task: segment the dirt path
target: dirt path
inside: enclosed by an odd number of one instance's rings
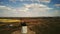
[[[18,30],[11,33],[12,34],[21,34],[21,32],[22,31]],[[35,34],[35,32],[30,30],[28,27],[28,31],[27,34]]]

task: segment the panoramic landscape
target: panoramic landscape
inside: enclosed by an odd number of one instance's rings
[[[0,0],[0,34],[60,34],[60,0]]]
[[[0,34],[22,34],[21,29],[22,31],[22,27],[21,23],[24,23],[22,22],[26,23],[27,29],[28,32],[25,34],[60,34],[60,17],[32,17],[34,18],[29,17],[31,18],[27,17],[29,18],[25,17],[21,18],[17,17],[0,17]]]

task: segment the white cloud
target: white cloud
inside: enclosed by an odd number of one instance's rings
[[[60,10],[54,10],[54,14],[58,16],[60,16]]]
[[[52,0],[19,0],[22,1],[30,1],[34,2],[35,1],[40,2],[38,1],[43,2],[48,2],[48,3]]]
[[[24,4],[24,7],[18,9],[18,11],[23,11],[23,12],[26,12],[24,13],[25,15],[27,14],[28,17],[34,17],[34,16],[37,17],[37,16],[48,16],[48,14],[45,13],[48,12],[49,10],[52,9],[52,8],[47,7],[46,5],[43,5],[43,4]],[[25,13],[26,13],[26,14]]]
[[[50,3],[51,0],[40,0],[41,2]]]
[[[16,13],[16,10],[10,7],[4,6],[0,6],[0,15],[1,17],[8,16],[9,16],[15,13]],[[12,14],[11,14],[11,13],[12,13]]]
[[[54,6],[58,7],[59,8],[60,8],[60,4],[55,4]]]
[[[34,4],[25,4],[25,8],[31,9],[33,10],[44,11],[42,10],[46,11],[51,9],[53,8],[46,7],[48,6],[41,4],[36,4],[38,3]]]
[[[2,2],[0,2],[0,4],[5,4]]]
[[[19,1],[23,2],[24,1],[28,1],[26,0],[10,0],[8,1],[14,2]]]
[[[28,10],[27,9],[23,7],[18,9],[20,9],[19,11],[17,8],[13,8],[5,6],[0,6],[0,17],[25,17],[23,16],[27,17],[28,16],[28,12],[24,12]]]
[[[50,3],[51,0],[8,0],[14,2],[19,1],[23,2],[24,1],[31,1],[32,3],[35,2],[35,1],[41,3],[39,2]]]
[[[17,0],[8,0],[14,2]]]
[[[2,9],[7,10],[11,10],[11,8],[4,6],[0,6],[0,10],[4,10]]]
[[[46,16],[44,17],[49,16],[55,15],[48,12],[50,9],[53,9],[48,7],[48,6],[41,4],[26,4],[22,7],[17,8],[13,8],[5,6],[0,6],[0,13],[0,17],[39,17]],[[4,12],[1,13],[2,10]]]

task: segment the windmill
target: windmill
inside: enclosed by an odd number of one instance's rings
[[[28,32],[28,28],[26,22],[22,21],[21,24],[22,28],[21,33],[23,34],[27,34]],[[35,3],[33,2],[37,1],[38,3],[39,4],[40,4],[40,0],[31,0],[31,2],[35,5]],[[35,7],[36,6],[34,6],[34,7]]]

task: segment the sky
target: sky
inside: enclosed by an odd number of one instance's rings
[[[60,16],[60,0],[0,0],[0,17],[55,17]]]

